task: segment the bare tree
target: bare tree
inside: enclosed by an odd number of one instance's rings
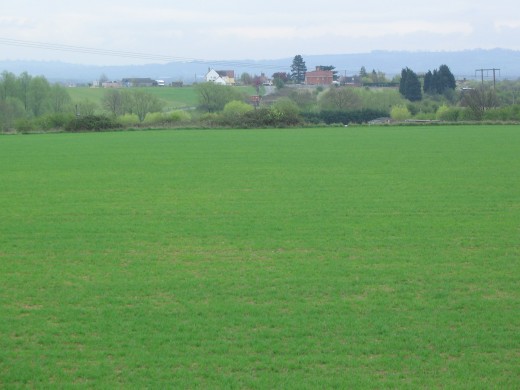
[[[144,91],[137,90],[132,93],[133,97],[133,113],[137,114],[141,123],[145,118],[147,113],[156,112],[160,112],[162,109],[162,104],[160,100],[156,97]]]
[[[50,100],[51,108],[54,113],[61,113],[69,110],[72,105],[72,101],[68,92],[66,88],[58,84],[52,84],[50,91]]]
[[[496,107],[498,102],[497,97],[495,92],[492,88],[481,86],[481,87],[466,91],[464,93],[462,101],[462,105],[467,107],[471,110],[474,115],[475,119],[480,120],[483,116],[486,110]]]
[[[123,113],[123,99],[122,95],[120,91],[116,89],[107,89],[102,99],[102,105],[105,110],[109,112],[115,117]]]
[[[362,104],[360,98],[352,88],[346,87],[339,87],[341,88],[332,87],[321,97],[320,104],[321,108],[327,110],[353,110],[360,109]]]

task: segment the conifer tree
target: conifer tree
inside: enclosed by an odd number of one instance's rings
[[[305,62],[302,57],[301,55],[296,55],[293,60],[293,62],[291,68],[291,76],[295,83],[303,83],[305,80],[305,74],[307,70]]]
[[[410,69],[406,68],[402,70],[400,83],[399,88],[399,92],[407,99],[411,101],[418,101],[422,99],[421,84],[417,75],[417,74]]]
[[[442,94],[449,90],[454,90],[456,87],[456,82],[454,76],[447,65],[441,65],[438,70],[436,68],[433,72],[429,71],[425,76],[423,90],[425,93],[432,94]]]

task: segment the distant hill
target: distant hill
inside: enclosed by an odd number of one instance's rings
[[[363,65],[369,72],[373,69],[381,71],[390,76],[400,73],[402,68],[408,67],[417,72],[424,72],[437,68],[443,64],[447,64],[458,79],[466,78],[471,79],[476,77],[475,69],[496,68],[500,69],[500,77],[512,79],[520,78],[520,51],[501,49],[485,50],[484,49],[449,52],[372,51],[368,53],[327,55],[302,55],[309,70],[313,69],[318,65],[333,65],[342,74],[353,75],[358,73]],[[87,83],[97,79],[103,74],[111,80],[118,80],[128,77],[147,77],[169,81],[182,81],[187,84],[201,80],[210,67],[218,70],[233,69],[237,75],[246,72],[252,74],[264,73],[269,76],[278,71],[290,72],[293,56],[274,60],[254,60],[199,62],[174,62],[163,64],[156,64],[121,66],[102,66],[82,65],[59,62],[29,61],[0,61],[0,71],[6,70],[18,74],[25,71],[32,75],[43,75],[52,81],[79,82]]]

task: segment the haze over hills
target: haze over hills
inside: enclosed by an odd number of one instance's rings
[[[496,68],[501,70],[497,74],[498,78],[520,79],[520,51],[504,49],[478,50],[442,52],[373,51],[368,53],[329,55],[302,55],[309,71],[320,65],[333,65],[340,74],[350,76],[358,73],[363,65],[369,73],[373,69],[384,72],[390,77],[401,72],[405,66],[419,73],[438,68],[442,64],[448,65],[457,79],[470,79],[477,78],[476,69]],[[289,57],[273,60],[202,61],[194,62],[172,62],[164,64],[133,65],[123,66],[99,66],[72,64],[61,62],[29,61],[0,61],[0,72],[5,70],[18,74],[25,71],[32,75],[42,75],[53,81],[88,83],[98,79],[103,73],[110,80],[118,80],[129,77],[147,77],[169,81],[182,81],[186,84],[202,80],[209,68],[222,69],[233,69],[237,75],[246,72],[252,74],[264,73],[269,76],[276,72],[290,72],[293,56]]]

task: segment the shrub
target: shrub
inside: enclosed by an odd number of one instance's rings
[[[449,107],[445,105],[443,105],[438,108],[436,115],[436,119],[444,121],[455,122],[459,120],[460,113],[461,109],[454,107]]]
[[[324,123],[328,125],[340,123],[344,125],[351,123],[366,123],[372,120],[382,117],[387,117],[388,113],[381,110],[363,109],[361,110],[346,111],[336,110],[328,110],[317,113],[309,112],[304,113],[303,116],[305,121],[313,124]]]
[[[222,116],[224,123],[233,126],[240,126],[244,115],[246,113],[253,110],[253,107],[249,104],[245,103],[241,101],[235,101],[230,102],[226,104],[223,111]]]
[[[403,121],[411,118],[411,114],[407,106],[402,105],[398,105],[393,107],[392,108],[390,114],[391,118],[394,120],[399,121]]]
[[[72,121],[67,124],[66,129],[68,131],[74,132],[81,131],[101,131],[105,130],[121,128],[121,124],[112,118],[106,116],[100,115],[90,115],[79,117]]]
[[[242,117],[242,121],[241,125],[245,128],[259,128],[270,127],[274,125],[273,119],[270,113],[270,108],[258,108],[260,109],[253,110],[245,113]]]
[[[480,120],[480,119],[476,113],[472,110],[468,108],[462,108],[459,113],[459,117],[458,120],[461,121],[476,121]]]
[[[516,121],[520,120],[520,105],[510,105],[512,106],[507,106],[499,108],[489,109],[484,112],[483,118],[484,120],[499,121]]]
[[[147,113],[143,121],[144,126],[145,125],[161,125],[165,123],[166,122],[165,117],[163,113],[157,112],[152,112],[154,113],[148,112],[150,113]]]
[[[165,119],[168,123],[187,122],[191,120],[191,116],[189,112],[185,111],[179,111],[181,110],[177,111],[173,111],[165,114]]]
[[[213,127],[221,123],[221,117],[219,114],[215,113],[206,113],[202,115],[201,115],[199,119],[202,125],[208,127]]]
[[[123,127],[134,127],[139,125],[140,123],[139,117],[135,114],[126,114],[117,118],[117,122]]]
[[[60,129],[66,129],[70,122],[75,121],[75,115],[71,113],[54,113],[52,114],[47,114],[35,119],[36,126],[43,130]]]
[[[301,123],[300,111],[297,105],[289,98],[281,98],[272,105],[269,110],[269,115],[272,121],[275,126],[289,126],[296,125]]]
[[[25,118],[20,118],[22,119],[17,119],[15,122],[15,129],[20,132],[24,133],[34,131],[35,127],[34,123],[30,120]]]

